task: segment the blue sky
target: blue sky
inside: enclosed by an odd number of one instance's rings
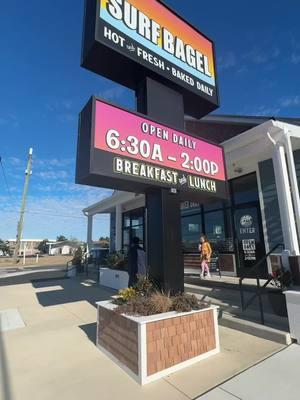
[[[28,149],[34,147],[33,173],[30,185],[24,232],[24,237],[55,238],[59,233],[84,239],[86,234],[86,222],[81,212],[82,208],[109,195],[111,191],[74,185],[75,157],[78,113],[91,95],[96,94],[125,106],[134,107],[134,94],[125,88],[102,78],[80,67],[80,55],[82,30],[83,0],[54,0],[46,2],[31,0],[24,2],[10,0],[1,4],[0,25],[1,68],[0,81],[0,152],[7,177],[9,192],[0,174],[0,238],[10,238],[15,236]],[[238,1],[234,0],[207,2],[191,0],[167,0],[170,5],[215,41],[218,65],[221,106],[217,113],[251,115],[300,116],[300,2],[296,0]],[[108,234],[108,216],[97,217],[93,238]]]

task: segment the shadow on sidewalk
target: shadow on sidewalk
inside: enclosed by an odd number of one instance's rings
[[[33,288],[39,289],[48,288],[52,286],[60,286],[60,289],[56,289],[45,291],[35,293],[40,304],[44,307],[84,301],[89,302],[92,306],[96,307],[95,302],[107,300],[116,292],[113,290],[99,286],[99,284],[89,279],[72,279],[42,280],[32,281]]]
[[[0,317],[0,394],[2,394],[1,399],[6,400],[12,400],[12,397],[10,380],[8,368],[8,362],[5,349],[2,332],[1,329],[1,315]]]
[[[96,345],[96,339],[97,323],[95,322],[96,323],[91,323],[83,325],[78,326],[86,335],[91,342],[95,345]]]
[[[4,286],[8,286],[21,284],[25,284],[29,283],[29,284],[36,279],[38,279],[42,276],[43,276],[43,280],[50,279],[54,280],[55,279],[63,279],[65,276],[65,272],[64,270],[60,271],[61,270],[47,271],[39,271],[35,272],[34,270],[29,273],[23,275],[13,276],[1,277],[0,275],[0,287]]]

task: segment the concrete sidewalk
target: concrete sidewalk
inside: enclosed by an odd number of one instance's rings
[[[300,354],[300,346],[295,344],[276,354],[259,364],[251,368],[206,394],[200,397],[199,400],[232,400],[236,399],[245,400],[280,400],[284,399],[293,400],[298,400],[300,396],[299,391],[299,376]]]
[[[5,331],[0,334],[0,371],[3,400],[81,400],[85,398],[91,400],[140,399],[170,399],[175,400],[194,399],[260,361],[281,350],[283,346],[279,344],[220,326],[221,353],[145,387],[141,387],[95,347],[96,319],[95,301],[108,299],[114,292],[98,286],[95,282],[88,280],[55,279],[56,272],[41,273],[0,279],[0,311],[17,310],[26,327]]]

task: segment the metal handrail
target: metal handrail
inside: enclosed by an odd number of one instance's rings
[[[68,272],[73,270],[76,269],[77,266],[76,265],[72,265],[72,260],[71,260],[67,262],[67,264],[65,272],[67,274]],[[70,269],[70,265],[72,266]]]
[[[259,268],[277,248],[282,247],[284,248],[284,244],[280,243],[275,246],[248,271],[250,272],[257,273],[255,277],[256,281],[257,289],[255,294],[249,299],[247,303],[245,303],[244,299],[243,284],[243,280],[249,276],[245,276],[240,277],[239,282],[240,289],[241,303],[242,311],[244,311],[252,304],[256,297],[258,297],[260,310],[261,322],[264,326],[265,322],[264,317],[264,312],[262,298],[262,292],[268,285],[272,281],[273,277],[269,277],[262,287],[260,284],[260,277],[258,273]]]
[[[251,272],[251,271],[255,272],[260,266],[265,261],[266,261],[269,256],[272,255],[277,248],[282,247],[284,248],[284,244],[280,243],[275,246],[262,258],[250,269],[247,271]],[[242,280],[248,277],[246,276],[244,276],[239,279],[243,279]]]

